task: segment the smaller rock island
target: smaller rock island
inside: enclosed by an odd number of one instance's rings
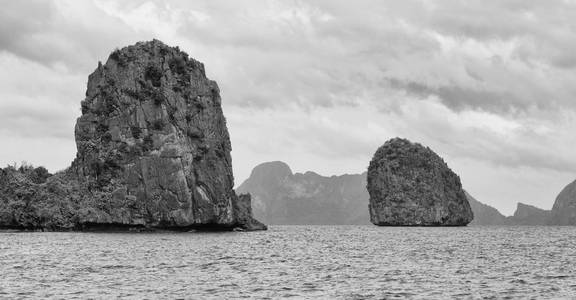
[[[435,153],[429,148],[402,138],[395,138],[388,141],[376,151],[369,165],[367,179],[367,187],[370,198],[369,203],[371,222],[376,225],[383,226],[465,226],[473,220],[473,214],[461,184],[459,176],[452,171],[440,156]]]

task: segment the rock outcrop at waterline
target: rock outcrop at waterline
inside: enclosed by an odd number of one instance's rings
[[[459,178],[438,155],[428,148],[404,139],[396,138],[388,141],[376,151],[368,169],[367,182],[367,187],[370,198],[369,210],[372,223],[383,226],[465,226],[473,220],[473,214],[464,192]]]
[[[264,225],[252,218],[249,194],[237,196],[233,189],[233,178],[230,152],[231,147],[217,84],[206,77],[203,64],[189,57],[186,53],[155,40],[141,43],[114,51],[104,65],[100,64],[94,73],[89,76],[86,98],[81,104],[82,115],[77,121],[75,132],[78,155],[69,169],[50,178],[46,183],[26,188],[35,194],[25,200],[30,207],[42,206],[43,202],[55,200],[57,207],[67,212],[58,220],[52,220],[49,214],[29,224],[20,223],[18,211],[8,217],[5,213],[1,224],[25,228],[32,227],[45,228],[128,227],[174,229],[202,228],[223,229],[241,228],[247,230],[267,229]],[[73,191],[59,192],[50,187],[54,182],[73,187]],[[42,199],[35,199],[40,194],[44,195]],[[21,198],[18,194],[11,197]]]

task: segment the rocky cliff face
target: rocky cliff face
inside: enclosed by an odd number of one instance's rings
[[[323,225],[342,224],[368,224],[369,216],[366,208],[368,203],[368,195],[366,189],[366,174],[348,175],[325,177],[312,172],[300,173],[293,174],[288,165],[282,162],[267,162],[254,167],[250,177],[239,186],[237,190],[244,193],[249,192],[253,197],[254,216],[268,224],[319,224]]]
[[[104,65],[100,64],[94,73],[89,76],[86,98],[81,104],[82,115],[77,121],[75,132],[78,154],[65,176],[84,187],[91,199],[81,202],[78,213],[74,214],[76,226],[136,226],[167,229],[208,228],[230,229],[236,227],[247,229],[265,229],[265,225],[251,218],[250,195],[238,197],[233,190],[233,178],[230,152],[231,147],[217,84],[206,77],[203,64],[188,57],[186,53],[155,40],[150,42],[142,42],[113,52]]]
[[[368,169],[367,186],[370,197],[370,214],[372,223],[384,226],[465,226],[473,220],[473,214],[461,185],[460,179],[447,165],[443,160],[430,149],[404,139],[396,138],[388,141],[376,151]]]
[[[560,193],[557,197],[553,206],[551,214],[552,216],[552,223],[556,225],[576,225],[576,180],[565,187]]]

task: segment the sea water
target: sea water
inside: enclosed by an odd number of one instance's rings
[[[576,298],[576,227],[479,227],[415,228],[363,226],[272,226],[265,232],[185,233],[76,233],[0,232],[0,298],[114,298],[119,297],[140,299],[145,298],[223,299],[240,298],[272,299],[289,297],[322,299],[457,298]]]

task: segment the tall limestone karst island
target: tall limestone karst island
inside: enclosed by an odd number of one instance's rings
[[[438,155],[428,148],[404,139],[396,138],[388,141],[376,151],[369,165],[367,177],[367,187],[370,198],[369,209],[372,223],[383,226],[465,226],[473,220],[473,213],[459,178]]]
[[[113,52],[104,65],[100,64],[89,77],[86,98],[81,103],[82,116],[78,118],[75,130],[77,155],[70,168],[51,176],[45,176],[39,180],[36,169],[0,168],[0,224],[1,228],[57,230],[122,229],[169,229],[178,230],[201,229],[230,230],[238,228],[245,230],[265,230],[266,226],[252,218],[250,195],[236,195],[233,181],[230,138],[221,106],[221,100],[217,84],[206,77],[203,64],[191,58],[176,47],[170,47],[157,40],[138,43]]]

